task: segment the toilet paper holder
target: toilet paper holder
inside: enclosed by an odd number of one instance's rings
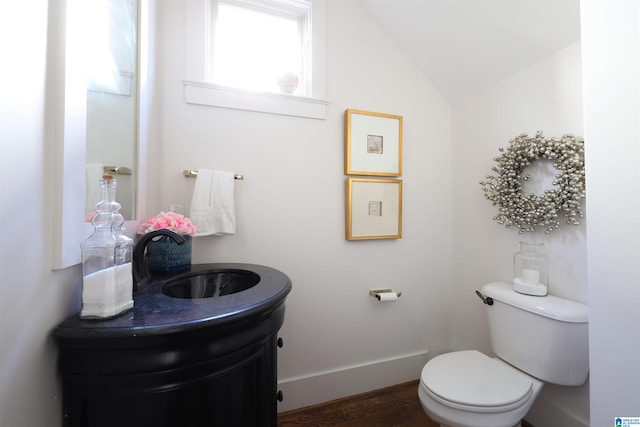
[[[371,290],[369,291],[369,295],[376,298],[376,299],[381,300],[380,294],[388,293],[392,293],[395,292],[391,289],[374,289],[376,290]],[[397,297],[400,297],[402,294],[402,292],[396,292]]]

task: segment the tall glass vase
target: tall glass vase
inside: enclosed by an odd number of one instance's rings
[[[115,200],[116,196],[117,181],[106,174],[100,182],[101,200],[96,206],[96,212],[91,221],[95,232],[87,239],[81,243],[83,279],[82,290],[82,309],[79,317],[100,319],[113,317],[132,308],[134,304],[133,299],[132,260],[133,241],[123,233],[122,228],[124,220],[120,212],[120,204]]]
[[[520,242],[520,251],[515,254],[513,260],[513,287],[515,291],[524,294],[538,296],[546,296],[548,293],[548,274],[547,257],[544,253],[544,243]]]

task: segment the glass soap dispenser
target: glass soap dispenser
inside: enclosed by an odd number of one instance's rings
[[[544,243],[520,242],[520,251],[514,255],[513,264],[514,273],[513,276],[513,289],[517,292],[529,295],[540,296],[546,296],[548,292],[548,283],[547,258],[543,251]]]
[[[81,243],[83,276],[82,293],[82,309],[80,313],[80,318],[88,318],[101,319],[113,317],[126,311],[133,307],[133,292],[132,263],[133,241],[123,233],[122,228],[124,220],[120,212],[121,205],[116,200],[117,180],[109,175],[104,175],[100,181],[101,201],[96,204],[96,211],[91,220],[95,232],[87,239]]]

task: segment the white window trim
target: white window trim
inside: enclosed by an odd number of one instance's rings
[[[272,93],[259,93],[233,88],[226,87],[204,82],[184,81],[185,89],[185,103],[260,112],[317,119],[326,119],[327,101],[313,98]]]
[[[325,100],[326,94],[326,0],[312,0],[312,56],[312,97],[280,94],[255,92],[225,87],[207,82],[206,73],[208,51],[206,41],[210,30],[209,22],[211,2],[216,0],[186,0],[185,68],[184,93],[186,103],[235,109],[318,119],[326,119],[328,101]]]

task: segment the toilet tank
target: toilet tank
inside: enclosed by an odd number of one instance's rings
[[[589,371],[588,348],[588,307],[584,304],[549,295],[543,297],[520,294],[513,290],[512,284],[497,282],[484,285],[481,292],[494,300],[493,305],[486,305],[492,347],[497,356],[521,370],[543,381],[560,385],[573,386],[582,385],[586,380]]]

